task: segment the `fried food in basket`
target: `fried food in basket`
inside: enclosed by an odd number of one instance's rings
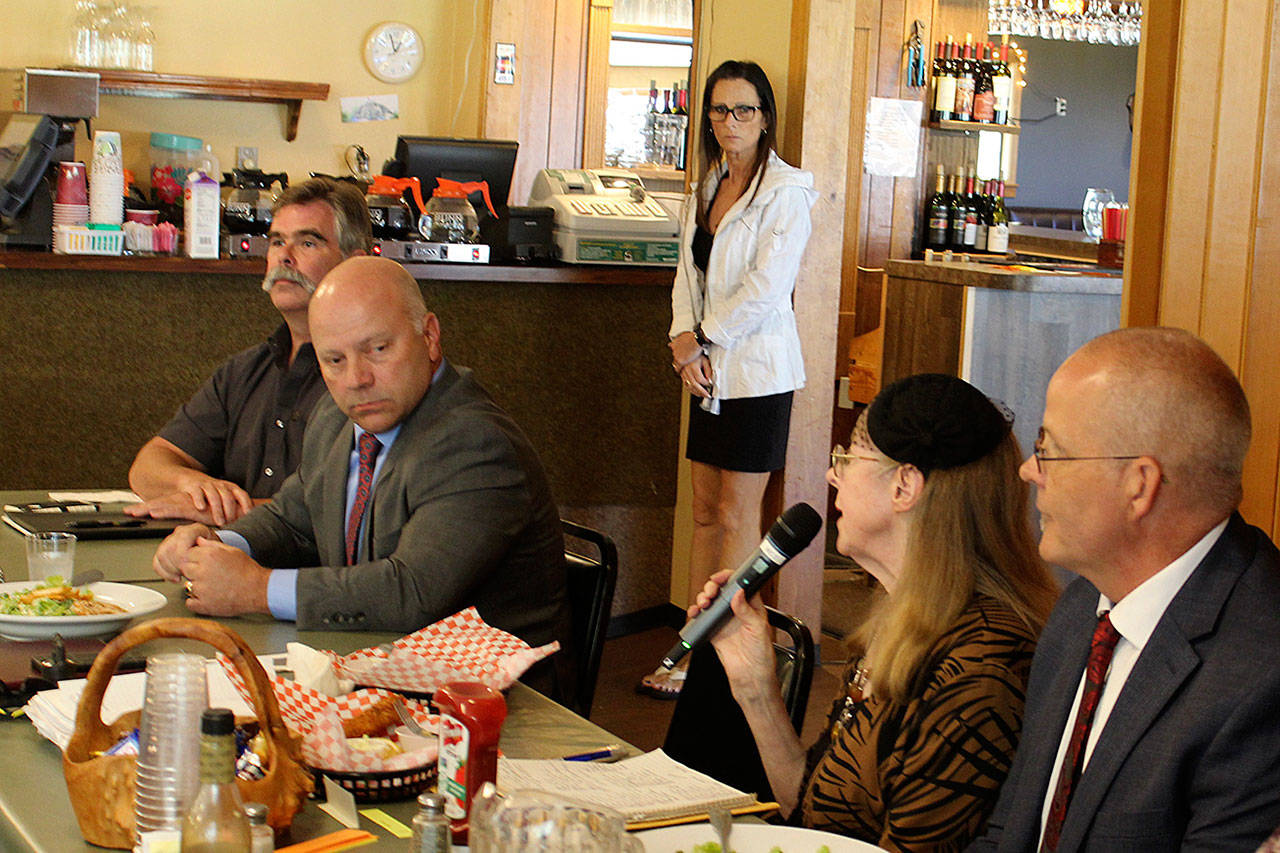
[[[344,735],[348,738],[357,738],[365,736],[377,737],[384,735],[398,723],[399,719],[395,709],[395,703],[398,697],[389,696],[381,699],[374,705],[352,718],[343,721]]]

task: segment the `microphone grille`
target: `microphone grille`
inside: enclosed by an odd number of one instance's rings
[[[790,559],[808,546],[822,526],[822,518],[808,503],[800,502],[787,509],[773,524],[768,535],[778,549]]]

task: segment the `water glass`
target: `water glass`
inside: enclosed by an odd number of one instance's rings
[[[139,751],[136,764],[135,809],[136,833],[158,830],[180,830],[183,818],[198,789],[199,765],[200,719],[208,704],[205,658],[195,654],[172,653],[150,656],[147,661],[146,684],[139,731]]]
[[[1102,212],[1106,205],[1114,200],[1114,194],[1111,189],[1103,188],[1089,188],[1086,193],[1082,209],[1084,231],[1092,240],[1100,240],[1102,233]]]
[[[76,536],[70,533],[56,532],[40,532],[26,536],[26,543],[28,578],[34,581],[42,581],[56,575],[69,582],[74,572],[74,558],[76,542]]]

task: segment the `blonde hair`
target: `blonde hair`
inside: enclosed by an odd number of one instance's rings
[[[902,703],[915,694],[930,652],[977,595],[986,596],[1006,606],[1036,633],[1043,627],[1059,591],[1040,555],[1028,519],[1028,486],[1016,476],[1022,454],[1011,432],[986,457],[956,468],[933,470],[926,478],[908,536],[904,563],[893,593],[877,602],[869,619],[854,636],[854,643],[866,650],[865,660],[875,695]]]

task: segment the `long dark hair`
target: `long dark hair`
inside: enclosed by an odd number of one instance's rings
[[[722,150],[714,134],[710,117],[711,96],[716,84],[722,80],[744,80],[755,88],[760,101],[760,109],[763,120],[763,132],[758,142],[756,156],[752,171],[753,176],[762,178],[770,153],[775,147],[777,108],[773,89],[763,69],[753,61],[728,60],[717,67],[709,76],[704,86],[700,124],[700,133],[703,158],[703,181],[709,176],[722,159]],[[697,224],[709,230],[707,217],[710,201],[702,191],[698,192]],[[752,200],[760,187],[758,182]]]

